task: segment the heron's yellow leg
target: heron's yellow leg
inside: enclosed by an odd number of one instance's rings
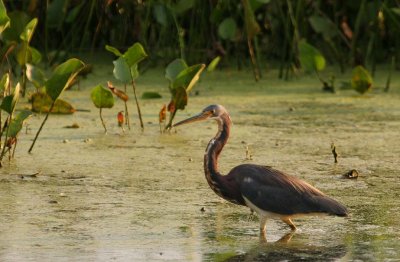
[[[296,227],[290,218],[282,218],[282,221],[290,226],[290,227],[292,231],[296,231],[297,229]]]
[[[266,217],[261,216],[260,219],[260,234],[264,236],[266,235],[266,224],[267,220]]]

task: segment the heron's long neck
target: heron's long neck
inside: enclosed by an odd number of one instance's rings
[[[219,155],[227,141],[229,136],[231,122],[230,118],[228,114],[224,114],[219,118],[217,119],[218,125],[218,132],[216,136],[212,139],[210,141],[207,147],[206,152],[204,158],[204,165],[205,175],[208,182],[210,186],[216,193],[220,195],[219,189],[221,185],[221,179],[220,181],[221,175],[218,170],[218,159]]]

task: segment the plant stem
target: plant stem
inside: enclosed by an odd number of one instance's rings
[[[388,75],[385,88],[384,91],[384,92],[388,92],[390,88],[392,73],[395,68],[395,56],[393,55],[391,59],[391,64]]]
[[[127,125],[129,130],[131,129],[129,117],[127,102],[125,101],[124,100],[125,108],[125,119],[126,125]]]
[[[167,130],[171,129],[172,125],[172,122],[174,118],[177,111],[177,109],[175,109],[170,115],[169,123],[165,126],[165,130]]]
[[[254,77],[256,82],[258,82],[260,78],[260,74],[256,59],[254,52],[254,51],[251,39],[250,39],[248,35],[247,42],[248,46],[248,50],[249,52],[252,65]]]
[[[55,101],[53,101],[41,125],[36,134],[31,146],[30,147],[28,151],[28,153],[32,153],[30,152],[32,151],[38,137],[42,129],[50,114],[50,113],[52,110],[55,104]]]
[[[107,129],[103,118],[102,115],[102,108],[100,108],[99,113],[100,118],[105,131],[105,133],[107,133]]]
[[[124,101],[125,105],[125,116],[126,126],[127,124],[129,131],[131,128],[130,123],[128,110],[127,103],[128,102]],[[127,93],[127,86],[128,85],[124,84],[124,92]]]
[[[137,97],[136,92],[135,82],[134,81],[132,77],[132,84],[135,100],[137,108],[139,118],[142,131],[144,130],[143,120],[142,119],[141,112]]]
[[[0,155],[0,167],[2,167],[2,160],[6,152],[5,150],[9,132],[9,128],[11,121],[11,115],[9,115],[6,120],[7,124],[8,122],[6,134],[5,138],[4,143],[1,154]]]
[[[10,157],[14,158],[16,148],[18,139],[16,137],[15,139],[15,143],[13,149],[12,156]]]

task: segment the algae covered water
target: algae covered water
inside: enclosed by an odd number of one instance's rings
[[[67,116],[51,115],[31,155],[26,152],[43,116],[37,115],[30,119],[26,135],[21,133],[15,159],[0,169],[0,260],[5,261],[218,261],[294,261],[302,259],[309,261],[376,261],[400,259],[399,211],[400,99],[395,78],[390,93],[377,91],[361,97],[349,89],[335,94],[322,93],[316,79],[308,78],[289,82],[279,81],[273,76],[254,84],[249,72],[218,72],[204,76],[196,89],[200,94],[189,97],[187,109],[177,114],[176,121],[198,112],[209,104],[221,103],[230,111],[233,124],[230,140],[221,155],[220,168],[223,174],[242,162],[269,165],[305,180],[346,205],[351,213],[350,218],[320,217],[300,218],[294,221],[300,230],[289,235],[289,228],[279,221],[270,220],[267,224],[267,241],[259,240],[258,218],[251,215],[247,208],[233,205],[221,199],[210,190],[203,174],[203,156],[206,145],[216,131],[216,123],[208,122],[183,127],[166,134],[159,134],[158,112],[169,99],[167,84],[161,71],[147,72],[137,84],[138,91],[159,91],[164,98],[153,100],[140,100],[146,131],[140,132],[133,101],[129,104],[133,129],[124,133],[117,126],[116,113],[124,108],[122,102],[117,102],[114,108],[103,112],[110,132],[104,135],[97,109],[91,104],[89,96],[91,87],[112,78],[111,74],[101,74],[101,68],[81,84],[81,91],[68,91],[62,96],[80,109],[89,109]],[[342,175],[353,169],[359,170],[359,179],[343,179]],[[333,142],[339,154],[338,163],[334,163],[330,147]],[[79,124],[77,130],[64,127],[75,123]]]

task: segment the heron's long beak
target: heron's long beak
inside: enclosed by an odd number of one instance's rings
[[[212,112],[206,111],[207,112],[202,112],[194,116],[187,119],[181,121],[173,125],[172,127],[175,127],[181,125],[190,123],[204,120],[208,118],[212,115]]]

